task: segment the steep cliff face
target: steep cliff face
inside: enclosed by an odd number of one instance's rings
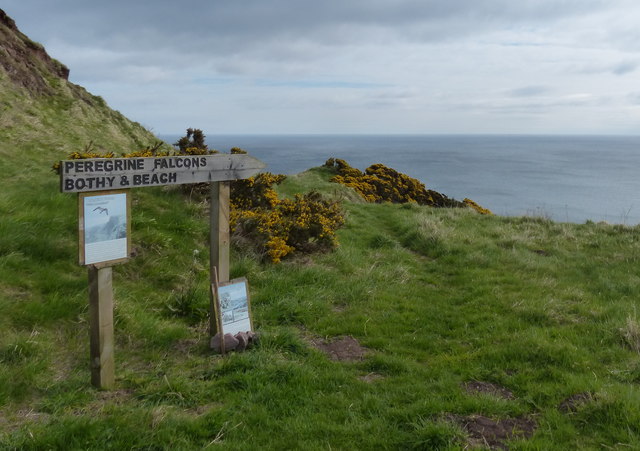
[[[68,81],[69,69],[62,63],[50,57],[43,46],[31,40],[19,30],[13,20],[0,8],[0,156],[8,156],[18,151],[23,155],[31,151],[56,153],[52,159],[74,150],[80,150],[92,142],[94,148],[116,152],[130,152],[151,144],[158,139],[138,123],[130,121],[120,113],[109,108],[104,100],[87,92],[84,88]]]
[[[0,10],[0,66],[12,82],[17,86],[25,88],[27,92],[36,95],[46,93],[52,94],[53,89],[47,82],[46,75],[68,80],[69,69],[59,62],[51,58],[41,45],[31,40],[19,31],[13,20],[4,11]]]

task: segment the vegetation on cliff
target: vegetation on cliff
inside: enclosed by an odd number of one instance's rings
[[[400,203],[415,203],[426,206],[444,208],[460,208],[469,207],[482,214],[492,214],[489,210],[481,207],[476,203],[468,198],[461,202],[433,190],[427,189],[422,182],[381,164],[375,164],[370,166],[363,172],[356,168],[351,167],[345,160],[331,158],[324,164],[337,174],[330,181],[351,187],[368,202],[379,203],[383,202]]]

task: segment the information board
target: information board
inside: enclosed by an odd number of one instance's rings
[[[81,265],[98,265],[112,264],[126,261],[130,254],[130,228],[129,197],[127,191],[104,191],[96,193],[83,193],[79,195],[79,236],[80,240],[79,255]]]
[[[216,301],[216,310],[217,318],[220,328],[221,335],[230,334],[234,335],[239,332],[246,332],[253,331],[250,310],[250,302],[248,290],[248,284],[246,278],[240,278],[227,282],[221,283],[217,286]]]

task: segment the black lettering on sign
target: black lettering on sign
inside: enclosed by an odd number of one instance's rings
[[[123,166],[122,170],[143,170],[144,168],[144,160],[140,159],[135,159],[131,158],[133,159],[128,159],[122,160]]]
[[[113,176],[103,176],[101,177],[95,177],[75,178],[77,179],[70,178],[66,178],[63,183],[65,191],[82,190],[86,188],[91,189],[109,189],[114,187],[115,177]]]
[[[164,169],[168,169],[185,168],[187,169],[205,167],[207,162],[206,157],[177,157],[175,158],[166,158],[158,159],[154,161],[154,166],[153,170]]]
[[[147,186],[160,185],[173,184],[177,183],[177,173],[173,172],[169,173],[163,173],[141,174],[133,174],[133,186]]]

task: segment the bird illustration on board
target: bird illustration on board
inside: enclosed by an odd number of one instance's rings
[[[98,206],[92,211],[98,211],[98,214],[105,213],[108,217],[108,210],[109,209]]]

